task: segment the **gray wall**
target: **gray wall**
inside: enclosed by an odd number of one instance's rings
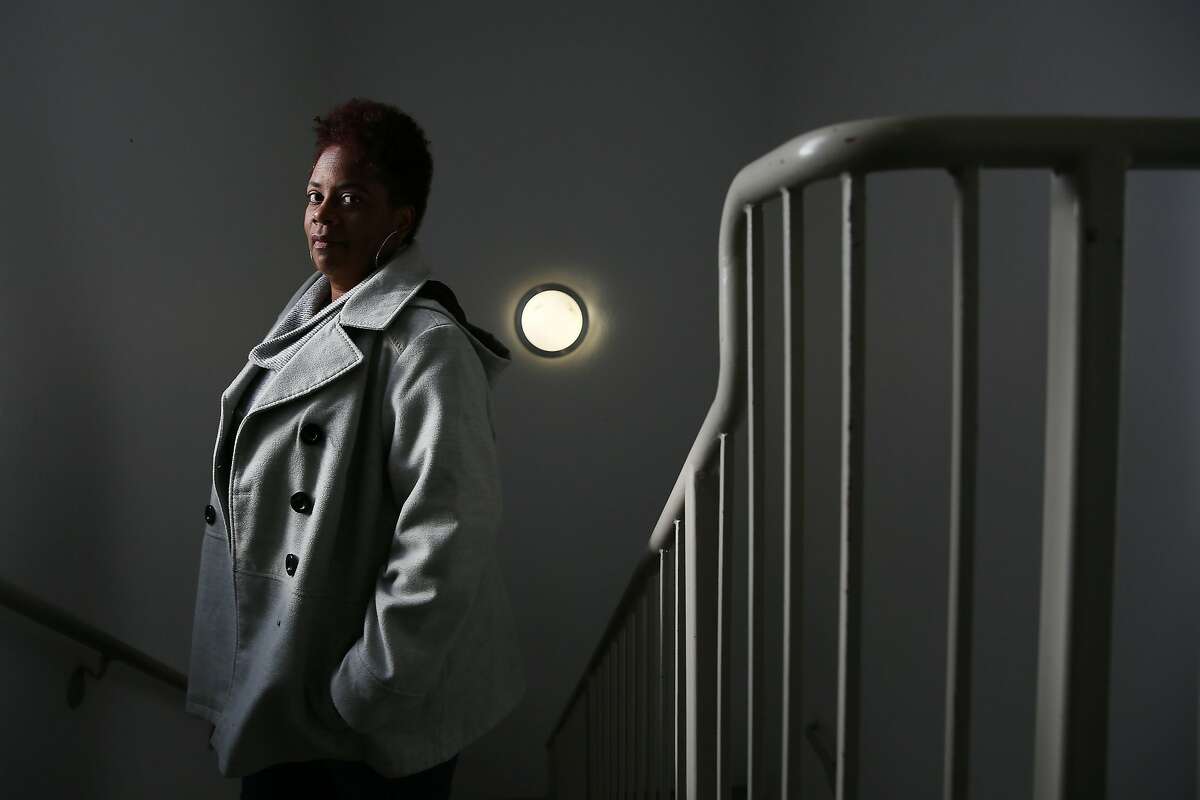
[[[545,792],[544,741],[584,664],[700,425],[716,384],[716,231],[724,190],[740,165],[798,132],[842,119],[893,113],[980,112],[1200,114],[1190,39],[1198,17],[1188,6],[1016,6],[787,4],[746,13],[731,3],[607,4],[594,10],[546,2],[455,8],[301,2],[265,8],[8,5],[1,83],[11,110],[2,132],[9,190],[0,195],[9,237],[0,305],[5,497],[9,535],[0,538],[2,574],[176,666],[185,668],[207,475],[219,395],[292,290],[311,269],[299,230],[313,116],[355,93],[395,103],[417,116],[433,140],[436,179],[421,239],[439,277],[455,288],[471,319],[502,336],[516,354],[495,395],[505,484],[504,554],[526,654],[530,691],[519,711],[462,755],[456,798],[530,796]],[[873,180],[869,314],[881,337],[868,353],[869,432],[864,797],[902,786],[907,797],[931,796],[936,786],[944,592],[946,243],[949,191],[938,175]],[[1193,349],[1196,240],[1188,224],[1200,187],[1184,178],[1132,180],[1127,317],[1126,435],[1114,680],[1114,797],[1194,794],[1197,505],[1192,495],[1200,437]],[[983,320],[985,399],[981,445],[978,796],[1020,797],[1028,784],[1037,589],[1046,185],[1043,175],[989,176]],[[10,612],[0,622],[5,691],[0,779],[47,795],[144,796],[236,794],[205,748],[207,724],[182,714],[182,700],[117,664],[78,712],[66,710],[62,690],[80,651]],[[810,288],[810,615],[812,712],[831,720],[833,438],[836,428],[836,240],[814,237]],[[581,290],[593,311],[593,336],[573,357],[548,363],[522,353],[510,325],[512,305],[529,285],[559,279]],[[811,202],[815,227],[832,230],[832,193]]]

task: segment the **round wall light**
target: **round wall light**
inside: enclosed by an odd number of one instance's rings
[[[516,308],[515,325],[519,337],[523,344],[535,354],[550,357],[561,356],[577,348],[587,333],[588,317],[585,304],[578,294],[566,286],[555,283],[546,283],[534,287],[524,294]]]

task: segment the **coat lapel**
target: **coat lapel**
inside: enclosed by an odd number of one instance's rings
[[[415,240],[348,292],[335,319],[323,324],[277,373],[246,415],[303,396],[339,377],[363,361],[363,355],[346,331],[346,327],[382,330],[388,325],[431,275]],[[218,429],[218,443],[223,435],[234,408],[246,387],[261,367],[249,360],[222,395],[221,414]],[[322,275],[314,271],[299,286],[276,319],[264,341],[275,337],[292,306]]]
[[[322,325],[275,375],[247,414],[302,396],[335,379],[362,361],[362,353],[335,318]]]

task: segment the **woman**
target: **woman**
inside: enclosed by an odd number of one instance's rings
[[[242,797],[268,797],[296,787],[306,796],[447,798],[457,753],[509,714],[524,693],[524,673],[496,546],[501,504],[490,386],[509,363],[508,352],[492,335],[468,322],[447,286],[431,279],[415,238],[426,207],[432,168],[427,139],[414,120],[391,106],[355,98],[317,120],[315,157],[305,191],[304,227],[314,271],[299,286],[222,398],[195,609],[186,710],[213,723],[210,739],[222,775],[242,778]]]

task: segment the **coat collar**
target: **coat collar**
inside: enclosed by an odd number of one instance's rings
[[[341,300],[340,321],[343,326],[380,330],[386,328],[432,274],[418,243],[414,240],[345,294]],[[264,339],[266,341],[276,337],[295,303],[312,289],[318,281],[328,284],[328,279],[315,269],[296,290]]]
[[[417,243],[413,241],[346,293],[336,320],[323,322],[274,376],[245,416],[304,395],[335,379],[361,362],[365,358],[344,328],[351,327],[378,330],[386,328],[400,311],[415,295],[431,274]],[[250,359],[222,395],[218,442],[222,440],[233,410],[247,387],[262,367]],[[263,341],[277,337],[295,303],[319,280],[327,280],[322,273],[316,272],[306,278],[293,294]]]
[[[357,285],[347,294],[340,316],[340,321],[343,326],[376,330],[385,329],[431,275],[431,271],[424,259],[418,242],[414,240],[405,248],[396,253],[391,259]]]

